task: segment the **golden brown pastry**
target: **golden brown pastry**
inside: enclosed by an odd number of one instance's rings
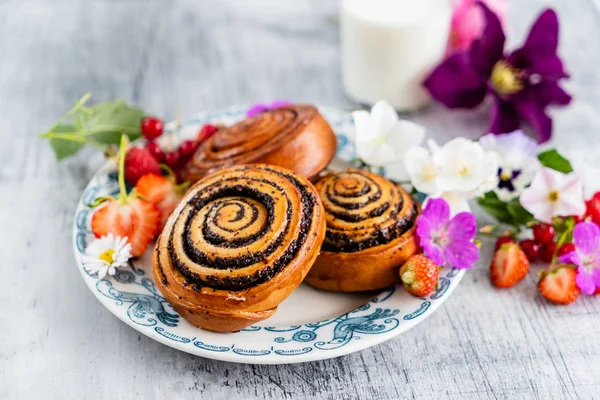
[[[353,292],[381,289],[397,283],[399,269],[409,257],[417,251],[415,239],[415,222],[421,208],[403,188],[381,176],[360,170],[351,169],[341,173],[325,175],[314,184],[326,210],[327,230],[321,253],[304,281],[317,288],[333,291]]]
[[[153,257],[153,273],[158,288],[178,313],[195,326],[214,331],[227,332],[236,331],[269,317],[276,311],[278,305],[301,283],[317,256],[325,234],[325,221],[323,207],[312,184],[305,179],[283,168],[259,164],[228,168],[206,177],[197,183],[186,193],[169,218],[155,246]]]
[[[328,123],[313,105],[293,105],[267,111],[228,127],[222,128],[210,138],[202,143],[184,170],[184,178],[193,182],[212,172],[235,165],[254,163],[262,163],[274,165],[289,169],[298,174],[312,180],[326,167],[336,152],[336,137]]]

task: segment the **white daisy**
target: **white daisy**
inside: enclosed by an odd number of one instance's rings
[[[128,265],[128,261],[131,257],[131,244],[128,243],[128,238],[115,237],[112,233],[94,240],[86,249],[86,254],[82,257],[84,267],[91,273],[97,273],[98,279],[102,279],[108,274],[113,276],[116,272],[116,268],[123,267]]]

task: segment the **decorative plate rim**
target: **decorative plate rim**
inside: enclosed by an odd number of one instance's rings
[[[375,305],[380,306],[399,297],[395,287],[385,290],[364,305],[334,318],[312,323],[283,327],[254,326],[234,334],[218,334],[198,329],[198,335],[192,339],[172,333],[169,329],[177,326],[177,322],[188,324],[185,320],[181,319],[155,287],[151,274],[146,277],[144,271],[131,262],[130,269],[120,269],[116,276],[110,280],[97,280],[82,265],[81,256],[85,249],[85,242],[91,233],[89,227],[89,196],[101,190],[99,182],[104,176],[107,180],[105,191],[110,185],[109,174],[116,168],[108,161],[94,174],[78,201],[73,224],[73,251],[78,268],[85,283],[102,305],[121,320],[139,332],[169,347],[202,357],[231,362],[255,364],[287,364],[321,360],[350,354],[384,342],[414,327],[433,313],[454,291],[464,276],[465,270],[446,268],[442,271],[440,289],[423,300],[415,310],[400,312],[399,304],[392,304],[394,308],[371,307]],[[346,133],[337,132],[341,126],[354,124],[349,112],[329,107],[318,107],[329,121],[339,139],[338,158],[349,159],[353,151],[352,140]],[[229,119],[239,119],[247,108],[242,106],[233,106],[220,111],[199,113],[183,123],[181,127],[200,125],[210,121]],[[274,336],[270,349],[255,350],[236,347],[234,335],[251,333]],[[203,336],[220,335],[220,339],[230,336],[232,345],[205,343],[201,340]],[[119,291],[112,281],[124,285],[134,284],[133,289],[143,289],[145,293]],[[331,340],[325,341],[315,332],[322,328],[327,332],[331,331]],[[300,349],[274,348],[289,343],[299,343]],[[168,124],[167,129],[173,126]]]

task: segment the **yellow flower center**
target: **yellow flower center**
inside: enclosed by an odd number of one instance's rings
[[[433,163],[432,163],[425,165],[422,170],[422,174],[425,181],[430,181],[436,178],[438,174],[437,169]]]
[[[491,73],[491,81],[492,85],[498,94],[503,95],[511,95],[516,93],[523,89],[523,82],[520,76],[520,71],[504,61],[500,60],[494,66]]]
[[[115,250],[111,249],[106,250],[100,254],[99,259],[106,262],[110,264],[112,264],[114,260],[113,261],[113,256],[115,252]]]
[[[385,135],[380,135],[378,139],[376,141],[377,144],[380,145],[384,144],[386,140],[386,139]]]
[[[464,177],[468,176],[471,172],[471,166],[469,162],[468,161],[463,159],[464,160],[453,160],[453,165],[454,169],[459,176]]]
[[[507,181],[511,180],[511,174],[510,174],[507,172],[502,172],[500,176],[500,179],[503,181]]]
[[[557,191],[550,191],[548,195],[548,199],[551,203],[555,203],[559,198],[559,192]]]

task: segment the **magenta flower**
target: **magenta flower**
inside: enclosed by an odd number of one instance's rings
[[[576,225],[573,231],[573,242],[577,250],[565,254],[559,257],[561,262],[571,264],[578,266],[576,279],[576,283],[583,293],[590,295],[600,288],[600,229],[594,222],[581,222]]]
[[[450,207],[444,199],[438,198],[430,198],[423,212],[417,219],[417,234],[426,256],[439,265],[443,266],[447,264],[460,269],[470,269],[479,258],[479,249],[472,241],[476,234],[476,221],[474,215],[468,212],[461,212],[450,219]]]
[[[454,0],[453,5],[453,12],[451,22],[451,28],[449,46],[449,51],[466,50],[470,47],[473,41],[480,37],[484,27],[484,23],[483,14],[477,5],[477,0]],[[502,24],[504,20],[508,0],[486,0],[482,1],[495,12]]]
[[[259,114],[269,110],[276,109],[281,107],[286,106],[291,104],[291,102],[284,100],[276,100],[269,104],[261,103],[253,104],[248,110],[246,114],[247,117],[251,117]]]
[[[480,38],[474,41],[468,51],[456,52],[435,68],[423,84],[434,98],[450,108],[473,108],[481,104],[487,94],[491,94],[494,99],[489,130],[493,133],[504,133],[511,132],[519,128],[521,121],[527,121],[537,133],[540,142],[545,142],[550,138],[552,130],[552,121],[546,113],[546,107],[551,104],[565,105],[569,103],[572,97],[557,85],[559,80],[568,77],[556,52],[558,44],[558,19],[556,13],[550,9],[544,10],[532,27],[524,45],[511,53],[504,54],[505,36],[498,18],[486,5],[478,2],[483,11],[485,26]]]

